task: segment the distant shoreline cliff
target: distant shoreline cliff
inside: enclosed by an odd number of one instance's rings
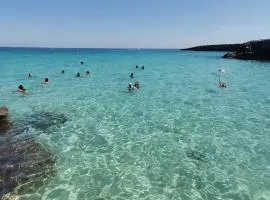
[[[224,55],[223,58],[232,58],[246,60],[270,60],[270,39],[266,39],[264,40],[255,40],[251,41],[241,44],[230,44],[210,45],[200,46],[184,49],[181,50],[190,51],[225,51],[229,52]]]

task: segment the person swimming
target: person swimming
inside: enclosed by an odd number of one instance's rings
[[[138,69],[138,65],[136,65],[136,69]]]
[[[80,73],[78,73],[77,72],[76,77],[80,77]]]
[[[31,78],[32,76],[31,72],[30,74],[29,72],[28,77]]]
[[[142,66],[142,70],[144,70],[144,66]]]
[[[49,83],[49,79],[47,77],[46,79],[45,77],[44,82],[41,83],[43,84],[48,84]]]
[[[226,83],[221,81],[221,79],[219,79],[219,87],[222,88],[226,88],[227,87]]]
[[[137,89],[134,85],[131,84],[133,83],[129,83],[128,85],[128,89],[129,91],[133,91]]]
[[[221,73],[225,73],[225,69],[219,69],[218,71]]]
[[[139,82],[137,81],[132,85],[138,89],[140,88]]]
[[[19,85],[18,88],[18,90],[17,91],[23,94],[27,94],[26,91],[26,90],[23,85]]]
[[[90,75],[90,71],[86,71],[86,74],[89,75]]]
[[[63,74],[66,72],[63,70],[60,72]]]
[[[220,82],[219,86],[222,88],[226,88],[226,86],[227,88],[226,83],[222,82]]]
[[[80,61],[80,64],[83,65],[85,63],[82,61]]]
[[[130,75],[130,78],[134,78],[134,74],[132,72]]]

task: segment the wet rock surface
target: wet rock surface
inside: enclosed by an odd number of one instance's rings
[[[8,129],[10,125],[8,118],[8,109],[5,107],[1,107],[0,110],[0,134],[7,130],[8,130]]]
[[[14,188],[23,184],[37,184],[38,182],[42,182],[52,174],[54,170],[54,160],[51,154],[38,142],[33,139],[28,139],[26,140],[12,140],[6,141],[0,145],[0,197],[5,194],[9,192],[13,191]]]
[[[4,133],[0,135],[0,199],[2,199],[6,194],[15,191],[13,190],[19,191],[22,189],[37,188],[37,186],[44,183],[48,178],[53,176],[55,169],[54,170],[55,160],[52,154],[48,151],[46,147],[41,145],[36,139],[34,135],[27,134],[30,126],[37,130],[46,132],[52,127],[56,128],[67,121],[66,115],[50,112],[44,112],[42,111],[26,117],[25,120],[12,122],[12,124],[8,122],[9,126],[1,131]],[[8,115],[2,112],[1,116],[5,116],[0,120],[7,120]]]
[[[0,107],[0,119],[8,117],[8,109],[5,107]]]

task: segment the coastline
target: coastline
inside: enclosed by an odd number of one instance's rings
[[[209,45],[199,46],[183,49],[180,50],[189,51],[225,51],[229,52],[225,54],[221,57],[226,58],[234,59],[249,60],[261,60],[270,61],[270,39],[265,39],[261,40],[254,40],[241,44],[227,44]]]

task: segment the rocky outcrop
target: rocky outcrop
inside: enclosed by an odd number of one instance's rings
[[[208,45],[200,46],[184,49],[181,50],[196,51],[226,51],[224,52],[229,51],[237,51],[241,46],[241,44],[221,44],[217,45]]]
[[[266,39],[264,40],[255,40],[251,41],[241,44],[228,44],[214,45],[210,45],[194,47],[186,49],[181,49],[183,50],[198,51],[227,51],[230,53],[226,53],[223,57],[224,58],[230,58],[246,60],[270,60],[270,39]]]
[[[270,39],[266,40],[264,40],[250,41],[241,45],[241,48],[240,48],[232,53],[228,53],[223,56],[223,58],[232,58],[246,60],[270,60]]]

